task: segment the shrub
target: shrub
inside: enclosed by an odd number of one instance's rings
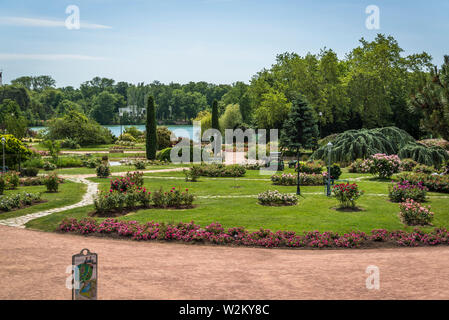
[[[186,182],[187,181],[197,182],[197,181],[201,174],[201,170],[200,166],[194,165],[188,170],[184,169],[183,172],[185,175]]]
[[[101,164],[101,160],[98,158],[86,158],[82,160],[82,164],[84,167],[91,168],[95,168],[99,165]]]
[[[155,206],[159,208],[171,207],[175,208],[179,208],[183,206],[191,206],[194,200],[194,196],[188,192],[188,188],[184,190],[186,191],[182,191],[173,187],[169,192],[165,192],[161,189],[153,193],[152,200]]]
[[[416,173],[405,173],[405,172],[398,175],[399,180],[406,180],[413,184],[417,184],[421,182],[423,186],[427,187],[429,191],[438,192],[449,193],[449,176],[437,175],[432,175]]]
[[[57,192],[59,188],[60,179],[58,177],[56,173],[54,173],[47,175],[44,179],[44,183],[46,187],[48,192]]]
[[[171,134],[172,132],[166,127],[158,127],[157,130],[157,150],[162,150],[171,147]]]
[[[258,195],[258,199],[259,203],[263,205],[278,206],[285,206],[296,205],[298,201],[298,199],[296,195],[281,193],[277,190],[273,191],[269,190]]]
[[[408,225],[423,225],[430,224],[434,217],[434,213],[430,211],[431,207],[430,206],[426,207],[417,202],[412,199],[406,199],[405,202],[400,203],[400,215],[404,222]]]
[[[22,163],[22,166],[25,167],[30,167],[43,168],[44,162],[44,160],[38,156],[31,158]]]
[[[4,191],[6,188],[6,184],[5,180],[2,173],[1,175],[0,173],[0,195],[3,195]]]
[[[131,142],[135,143],[136,142],[136,138],[134,138],[131,134],[127,133],[122,133],[124,134],[120,135],[119,140],[122,141]]]
[[[111,189],[107,192],[103,191],[98,193],[94,198],[94,204],[95,210],[99,213],[105,213],[117,211],[120,212],[126,209],[130,209],[138,207],[138,206],[149,207],[151,203],[158,208],[178,208],[191,206],[194,200],[194,196],[188,193],[188,189],[182,191],[179,189],[172,188],[169,192],[165,192],[161,189],[152,194],[151,192],[146,190],[146,188],[133,186],[123,192]]]
[[[56,165],[48,161],[45,161],[43,165],[43,169],[46,171],[51,171],[56,169],[57,167]]]
[[[146,162],[141,160],[138,160],[133,163],[136,169],[138,170],[142,170],[146,169]]]
[[[246,170],[260,170],[261,166],[259,163],[253,163],[251,164],[245,164],[244,167]]]
[[[321,163],[315,162],[299,162],[299,166],[297,165],[296,171],[299,168],[299,171],[303,173],[310,174],[321,174],[323,166],[322,167]]]
[[[20,172],[20,176],[25,177],[36,177],[38,175],[39,169],[36,167],[27,167],[25,168],[21,168]]]
[[[349,165],[348,170],[351,173],[368,173],[370,172],[370,168],[367,163],[366,160],[361,159],[357,159]]]
[[[156,158],[161,161],[170,161],[170,155],[172,148],[166,148],[158,152]]]
[[[274,185],[293,186],[297,184],[297,175],[295,174],[286,173],[279,175],[272,175],[271,180]],[[323,185],[324,182],[322,174],[310,174],[300,173],[300,184],[304,186],[314,186]]]
[[[391,201],[396,202],[401,202],[407,199],[412,199],[420,202],[425,201],[426,195],[428,189],[424,186],[423,186],[422,182],[418,182],[418,184],[411,184],[408,180],[404,180],[397,183],[393,184],[389,186],[389,197]]]
[[[42,201],[41,200],[41,194],[39,193],[33,193],[21,192],[23,193],[18,193],[9,195],[1,196],[0,199],[0,210],[5,211],[10,211],[14,209],[18,209],[24,206],[30,205],[36,202]]]
[[[413,170],[418,164],[417,162],[412,159],[405,158],[407,159],[401,159],[401,170],[404,171],[413,171]]]
[[[356,202],[364,193],[364,191],[360,191],[357,184],[353,183],[353,184],[346,183],[348,184],[340,184],[334,185],[332,190],[334,194],[334,195],[340,203],[340,207],[343,208],[353,208],[356,206]]]
[[[417,165],[413,168],[413,172],[419,173],[430,174],[436,172],[435,168],[431,166],[428,166],[420,164],[418,165]]]
[[[338,164],[334,163],[330,168],[330,173],[331,179],[333,179],[338,180],[341,175],[342,172],[340,166]]]
[[[105,178],[109,176],[110,174],[110,167],[106,164],[101,163],[96,169],[96,173],[97,177],[101,178]]]
[[[79,149],[80,147],[80,146],[75,140],[71,139],[63,139],[60,144],[61,148],[75,149]]]
[[[366,162],[370,169],[370,173],[377,176],[382,179],[389,178],[394,174],[399,172],[401,165],[401,161],[397,155],[375,154],[370,157]]]
[[[195,165],[190,168],[190,170],[195,170],[195,175],[199,176],[216,177],[241,177],[245,175],[246,171],[244,167],[240,165],[229,165],[227,166],[223,164],[204,164],[200,165]]]
[[[56,118],[47,122],[47,133],[45,138],[50,140],[65,139],[72,139],[82,146],[104,144],[109,144],[113,142],[113,137],[110,130],[99,125],[99,124],[85,116],[85,115],[74,110],[70,110],[61,118]]]
[[[77,167],[81,167],[83,166],[83,162],[81,158],[82,157],[72,156],[66,156],[62,157],[58,157],[57,160],[55,160],[54,164],[59,168],[66,168]]]
[[[17,188],[19,185],[20,180],[19,175],[18,173],[14,171],[10,171],[10,172],[3,173],[2,176],[4,180],[5,184],[5,189],[13,190]]]

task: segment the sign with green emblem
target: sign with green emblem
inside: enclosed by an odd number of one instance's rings
[[[80,253],[72,256],[72,277],[73,281],[72,290],[72,300],[97,300],[97,281],[98,277],[97,266],[98,258],[96,253],[92,253],[87,249],[83,249]]]

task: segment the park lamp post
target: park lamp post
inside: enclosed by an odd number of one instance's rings
[[[332,146],[333,146],[331,142],[330,141],[327,145],[328,150],[328,166],[327,183],[327,196],[330,196],[331,194],[331,177],[330,173],[331,165],[331,154]]]
[[[2,172],[4,173],[6,168],[5,165],[5,144],[6,140],[5,137],[2,137],[1,142],[2,140],[3,154],[3,163]]]
[[[300,159],[300,152],[298,148],[297,155],[297,161],[296,165],[297,173],[297,189],[296,194],[299,195],[300,195],[300,169],[299,165]]]

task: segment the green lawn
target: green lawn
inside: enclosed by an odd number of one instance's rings
[[[183,172],[155,173],[145,175],[145,187],[150,190],[155,190],[161,187],[168,189],[172,187],[187,188],[198,197],[195,208],[182,210],[145,209],[134,212],[120,218],[126,220],[169,222],[188,222],[192,220],[201,225],[205,225],[214,222],[220,222],[226,227],[244,226],[250,230],[256,230],[261,227],[273,230],[290,230],[299,232],[313,230],[342,232],[356,230],[368,232],[376,228],[383,228],[391,230],[400,229],[412,230],[411,227],[404,228],[398,217],[399,208],[397,203],[391,203],[387,198],[389,181],[381,181],[372,178],[368,175],[350,174],[345,172],[341,179],[349,179],[364,178],[357,182],[366,193],[357,203],[365,211],[357,212],[346,212],[336,211],[337,201],[324,195],[324,187],[301,187],[303,195],[300,199],[298,205],[289,207],[270,207],[262,206],[257,203],[257,194],[268,189],[292,193],[296,192],[296,187],[275,186],[270,183],[269,176],[260,176],[258,171],[248,171],[244,178],[209,178],[201,177],[198,182],[185,182]],[[93,206],[89,206],[59,213],[28,222],[27,227],[49,231],[53,231],[61,220],[65,217],[72,217],[79,218],[87,216],[88,212],[93,211]],[[440,227],[449,227],[449,196],[443,194],[429,193],[430,198],[426,205],[430,204],[435,214],[434,225]],[[91,180],[100,183],[100,189],[105,190],[109,188],[109,179],[102,179],[92,178]]]
[[[81,201],[82,197],[86,191],[86,185],[81,183],[75,183],[70,181],[66,181],[59,186],[59,192],[55,193],[46,193],[46,186],[34,186],[20,187],[16,190],[6,190],[4,194],[9,194],[21,192],[31,192],[33,193],[42,192],[42,199],[47,200],[47,202],[38,204],[19,210],[7,212],[0,212],[0,219],[7,219],[46,210],[60,207],[77,203],[77,202]]]

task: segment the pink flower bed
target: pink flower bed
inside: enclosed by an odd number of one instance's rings
[[[449,231],[445,229],[436,229],[427,233],[417,229],[411,232],[401,231],[389,231],[382,229],[375,229],[368,235],[363,232],[357,231],[341,234],[330,232],[322,232],[314,231],[300,234],[290,231],[280,231],[274,232],[262,228],[258,231],[250,232],[241,227],[230,228],[226,230],[217,222],[204,227],[197,225],[193,222],[187,223],[170,224],[151,222],[141,224],[135,221],[119,221],[112,219],[107,219],[99,222],[91,218],[76,219],[71,218],[62,220],[58,228],[58,232],[71,232],[85,235],[92,234],[101,234],[128,238],[143,241],[158,240],[205,243],[225,245],[226,244],[272,248],[280,247],[301,248],[356,248],[373,245],[380,242],[388,243],[399,246],[406,246],[413,247],[418,246],[449,245]]]

